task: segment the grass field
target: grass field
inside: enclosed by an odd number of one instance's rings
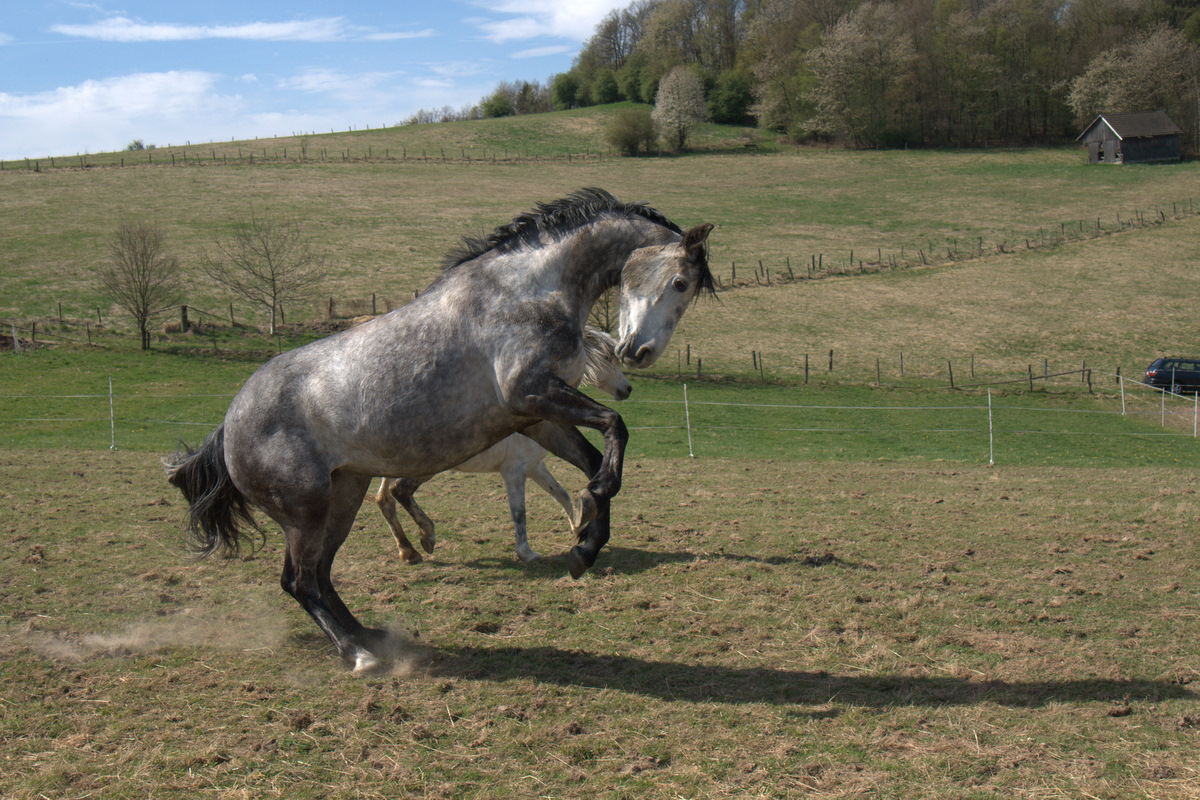
[[[488,229],[537,202],[589,184],[652,203],[684,225],[714,220],[712,263],[800,267],[816,252],[830,259],[959,249],[961,257],[924,266],[764,285],[739,265],[740,287],[690,310],[662,364],[633,376],[635,396],[620,408],[634,431],[609,547],[586,577],[572,582],[556,558],[534,567],[515,562],[502,484],[493,477],[446,474],[422,488],[419,499],[439,526],[439,550],[421,566],[402,565],[381,516],[365,506],[333,572],[343,597],[370,624],[391,625],[408,641],[392,673],[363,679],[345,672],[320,632],[278,588],[281,536],[271,529],[261,550],[228,563],[190,561],[181,548],[182,498],[163,481],[159,459],[181,435],[194,443],[220,418],[231,394],[265,357],[312,337],[300,329],[275,342],[248,327],[161,337],[143,354],[108,307],[92,333],[102,347],[58,346],[0,355],[0,595],[0,797],[575,797],[1198,798],[1200,606],[1193,404],[1129,388],[1123,402],[1114,373],[1135,377],[1159,353],[1194,353],[1194,275],[1200,219],[1185,210],[1197,165],[1088,169],[1077,151],[902,153],[770,150],[753,155],[531,163],[333,161],[0,172],[6,266],[0,274],[0,313],[51,327],[93,314],[100,300],[90,274],[119,218],[148,215],[164,224],[189,265],[238,210],[262,204],[298,213],[338,258],[329,294],[404,298],[432,277],[438,258],[460,235]],[[529,493],[530,544],[547,554],[570,545],[559,509],[536,488]],[[479,137],[501,149],[529,134],[497,125],[360,132],[373,149],[400,135]],[[577,149],[596,119],[565,114],[543,146]],[[1101,214],[1106,232],[1044,248],[1040,238]],[[1093,389],[1073,375],[1030,386],[1002,381],[1090,367]],[[988,466],[987,389],[994,402],[996,464]],[[197,283],[191,303],[219,308],[228,300]],[[682,383],[688,383],[691,440],[682,424]],[[987,257],[964,256],[983,237]],[[317,305],[294,316],[320,322]]]

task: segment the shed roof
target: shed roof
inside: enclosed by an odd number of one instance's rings
[[[1099,125],[1106,125],[1119,139],[1138,138],[1180,134],[1182,130],[1171,120],[1165,112],[1160,110],[1154,112],[1132,113],[1115,113],[1101,114],[1077,137],[1077,141],[1085,138],[1089,132]]]

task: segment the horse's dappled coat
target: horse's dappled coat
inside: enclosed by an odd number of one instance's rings
[[[359,624],[333,588],[330,570],[374,475],[422,481],[464,461],[511,434],[520,431],[591,478],[576,500],[573,523],[580,540],[567,556],[576,578],[592,565],[609,536],[609,500],[619,491],[626,429],[618,414],[571,386],[571,373],[581,355],[584,324],[593,304],[605,290],[620,283],[620,335],[616,351],[628,366],[647,366],[663,353],[676,323],[696,293],[713,290],[704,247],[711,224],[684,231],[651,208],[622,202],[602,190],[589,189],[522,215],[484,239],[466,241],[437,279],[412,302],[369,322],[275,357],[252,374],[232,402],[222,425],[198,451],[180,453],[167,472],[191,505],[190,524],[205,551],[235,549],[246,531],[249,506],[261,509],[284,529],[286,552],[281,582],[356,669],[373,669],[384,655],[383,632]],[[593,427],[604,436],[602,454],[576,428]]]

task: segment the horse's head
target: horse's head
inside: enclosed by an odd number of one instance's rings
[[[625,365],[632,368],[647,367],[653,364],[665,350],[677,325],[689,303],[698,291],[709,293],[713,292],[713,278],[707,263],[706,240],[713,227],[710,223],[688,229],[680,242],[636,249],[626,263],[621,273],[619,336],[617,354]]]
[[[588,326],[584,332],[584,343],[585,365],[581,382],[595,386],[617,400],[626,400],[632,392],[632,385],[621,369],[620,360],[616,354],[616,341],[607,333]]]

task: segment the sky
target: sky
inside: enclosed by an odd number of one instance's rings
[[[423,0],[419,2],[320,2],[316,0],[214,0],[193,4],[123,0],[78,3],[61,0],[5,0],[0,11],[0,160],[119,151],[135,140],[157,147],[397,125],[418,110],[475,105],[502,81],[537,80],[545,85],[554,74],[565,71],[605,14],[630,0]]]

